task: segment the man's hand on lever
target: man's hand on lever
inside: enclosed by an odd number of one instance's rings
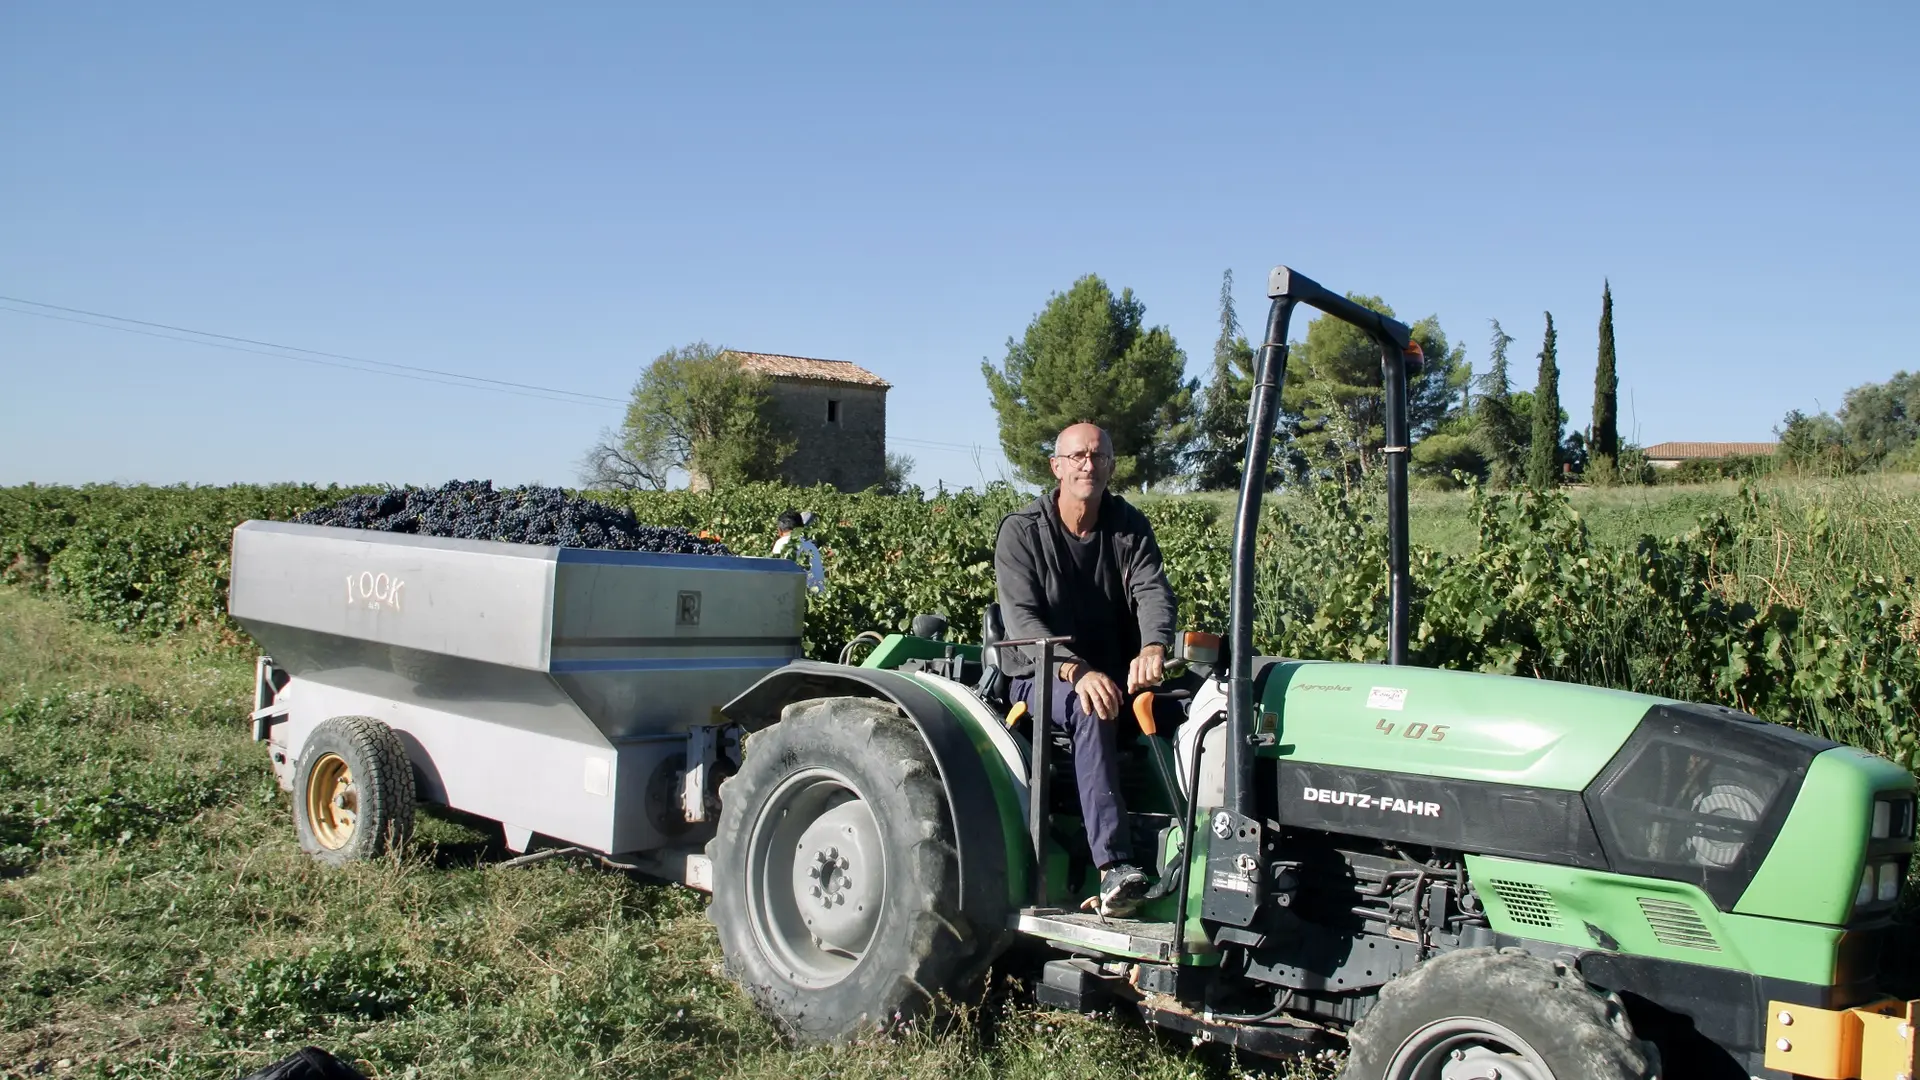
[[[1164,676],[1164,649],[1162,645],[1154,643],[1145,646],[1140,653],[1130,664],[1129,675],[1128,696],[1161,683]]]

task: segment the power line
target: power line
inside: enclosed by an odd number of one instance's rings
[[[985,448],[977,444],[959,444],[888,435],[889,441],[900,442],[915,445],[937,448],[983,453],[988,452]]]
[[[352,370],[479,389],[501,388],[495,392],[530,391],[519,395],[557,401],[566,400],[581,404],[626,405],[625,399],[532,384],[528,384],[376,360],[195,329],[2,295],[0,300],[49,310],[30,311],[0,306],[3,311],[192,344]],[[133,325],[123,326],[49,314],[50,310]],[[184,337],[133,328],[148,327],[190,335]],[[271,352],[219,343],[232,342],[281,351]],[[325,360],[345,362],[326,364]]]
[[[626,399],[395,363],[207,331],[26,299],[0,294],[0,301],[45,309],[34,311],[0,305],[0,311],[166,340],[339,369],[558,402],[599,407],[625,407]],[[918,448],[982,455],[994,452],[977,444],[961,444],[890,435],[888,441]]]

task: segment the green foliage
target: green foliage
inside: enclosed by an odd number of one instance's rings
[[[1195,489],[1205,491],[1238,490],[1245,463],[1249,407],[1254,383],[1255,350],[1241,332],[1232,298],[1232,270],[1224,271],[1220,299],[1220,333],[1214,345],[1214,364],[1211,378],[1203,392],[1197,427],[1197,441],[1189,457],[1189,477]]]
[[[1767,507],[1758,494],[1727,510],[1707,510],[1683,536],[1595,543],[1565,497],[1538,494],[1490,495],[1475,488],[1468,503],[1475,538],[1452,553],[1415,551],[1420,662],[1527,674],[1734,704],[1817,731],[1844,731],[1878,751],[1894,752],[1892,720],[1911,727],[1918,606],[1911,575],[1920,565],[1906,528],[1895,526],[1841,560],[1823,561],[1787,590],[1780,566],[1781,545],[1799,545],[1801,567],[1844,537],[1845,499],[1815,515]],[[808,657],[830,660],[860,630],[904,631],[916,613],[944,612],[959,640],[975,640],[982,610],[993,597],[992,550],[999,520],[1028,499],[1006,485],[915,499],[747,484],[721,493],[619,492],[601,494],[646,521],[714,532],[741,555],[770,551],[777,514],[790,507],[815,511],[809,532],[826,562],[826,589],[809,599],[804,644]],[[1,520],[32,535],[0,531],[0,550],[35,551],[51,566],[43,585],[92,621],[144,635],[199,624],[242,638],[224,619],[226,545],[237,514],[301,510],[316,489],[0,489]],[[1385,581],[1376,474],[1367,484],[1270,497],[1257,546],[1261,570],[1255,640],[1263,654],[1374,659],[1384,650]],[[12,762],[3,842],[31,849],[109,843],[144,816],[163,823],[197,811],[198,803],[176,797],[165,769],[136,779],[103,758],[46,791],[32,770]],[[1141,503],[1157,531],[1186,626],[1224,628],[1228,605],[1228,515],[1216,500],[1149,498]],[[148,541],[114,547],[95,540],[138,515],[135,508],[166,508],[145,525]],[[81,708],[61,704],[17,709],[6,724],[50,724],[49,716]],[[164,595],[116,588],[135,580],[189,583]],[[1888,522],[1911,522],[1910,502],[1878,511]]]
[[[1381,385],[1381,348],[1360,329],[1340,319],[1323,315],[1309,324],[1306,340],[1290,345],[1289,371],[1282,397],[1283,411],[1288,420],[1304,421],[1311,429],[1295,443],[1313,472],[1322,477],[1359,478],[1373,470],[1384,442],[1384,392]],[[1427,358],[1423,371],[1409,381],[1408,427],[1416,442],[1433,431],[1457,412],[1472,372],[1464,365],[1463,350],[1450,346],[1434,315],[1414,323],[1410,330]],[[1392,318],[1394,310],[1378,297],[1349,293],[1352,301]]]
[[[49,588],[60,595],[84,617],[125,631],[156,635],[199,624],[226,625],[223,614],[232,527],[249,518],[282,520],[350,494],[379,488],[299,485],[204,487],[129,487],[96,484],[77,488],[28,486],[0,489],[0,582]]]
[[[1596,372],[1594,404],[1591,423],[1591,442],[1590,451],[1595,462],[1605,461],[1603,469],[1608,479],[1612,479],[1614,462],[1619,454],[1617,403],[1618,390],[1613,319],[1613,306],[1609,281],[1603,285],[1603,301],[1599,329],[1598,359]]]
[[[1730,479],[1751,479],[1766,476],[1776,467],[1773,457],[1761,455],[1736,455],[1722,458],[1684,460],[1671,468],[1652,470],[1654,482],[1665,485],[1690,485]]]
[[[168,826],[186,821],[248,786],[231,761],[148,760],[125,738],[100,737],[108,733],[149,735],[179,726],[181,711],[134,688],[121,686],[95,691],[60,689],[53,693],[17,701],[0,711],[0,871],[28,868],[49,855],[102,846],[116,846],[155,835]],[[59,758],[69,747],[94,742],[94,752],[67,761]]]
[[[1811,415],[1795,408],[1786,414],[1783,427],[1775,430],[1778,440],[1777,455],[1782,464],[1804,474],[1824,476],[1837,476],[1853,471],[1856,463],[1849,451],[1845,430],[1841,423],[1826,413]]]
[[[1459,422],[1414,444],[1411,456],[1411,464],[1416,480],[1426,487],[1448,489],[1458,486],[1457,475],[1484,481],[1488,476],[1489,464],[1470,424]]]
[[[1003,452],[1026,481],[1048,487],[1053,483],[1048,461],[1057,433],[1076,422],[1092,422],[1104,428],[1113,440],[1115,459],[1113,486],[1120,489],[1143,487],[1174,477],[1194,436],[1194,399],[1198,381],[1184,380],[1185,357],[1168,329],[1144,326],[1145,306],[1127,288],[1117,297],[1097,275],[1086,275],[1064,293],[1055,293],[1027,328],[1022,341],[1008,340],[1006,357],[999,369],[983,359],[982,368],[997,415]]]
[[[227,979],[201,979],[198,989],[202,997],[199,1020],[225,1032],[297,1034],[324,1030],[340,1019],[381,1020],[405,1012],[421,999],[424,974],[401,961],[389,950],[358,945],[350,935],[340,946],[315,946],[299,957],[259,957],[245,962]]]
[[[1542,349],[1538,355],[1539,371],[1533,398],[1532,422],[1527,461],[1526,480],[1531,487],[1544,489],[1559,483],[1559,460],[1561,417],[1559,400],[1556,334],[1551,315],[1548,311]]]
[[[1920,374],[1900,371],[1885,383],[1863,385],[1847,391],[1839,417],[1849,449],[1865,464],[1876,465],[1920,443]]]
[[[664,489],[675,472],[687,473],[701,486],[724,487],[779,478],[781,464],[792,454],[796,444],[785,432],[765,375],[744,369],[736,356],[727,351],[700,342],[666,351],[650,363],[634,387],[622,428],[590,450],[583,464],[583,478],[591,486]]]
[[[1837,417],[1823,412],[1811,415],[1797,409],[1789,411],[1775,432],[1778,441],[1777,460],[1781,466],[1803,475],[1831,477],[1879,469],[1895,472],[1920,470],[1920,373],[1898,372],[1885,383],[1867,383],[1849,390]]]

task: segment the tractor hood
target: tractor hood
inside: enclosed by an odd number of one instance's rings
[[[1329,765],[1552,790],[1579,791],[1587,786],[1627,740],[1652,706],[1675,703],[1657,697],[1542,680],[1402,666],[1282,661],[1261,671],[1259,728],[1276,727],[1277,740],[1268,755]]]
[[[1718,908],[1838,924],[1866,910],[1855,905],[1856,883],[1875,875],[1861,895],[1874,899],[1881,871],[1902,878],[1912,833],[1911,778],[1891,762],[1726,708],[1549,681],[1405,667],[1281,661],[1261,671],[1255,730],[1273,733],[1259,753],[1275,760],[1281,821],[1289,825],[1687,883],[1702,889]],[[1800,852],[1828,853],[1816,900],[1784,859],[1769,859],[1776,842]]]

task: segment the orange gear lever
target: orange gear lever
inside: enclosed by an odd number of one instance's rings
[[[1133,713],[1143,734],[1150,736],[1157,734],[1157,723],[1154,716],[1153,693],[1149,691],[1138,694],[1133,703]]]

